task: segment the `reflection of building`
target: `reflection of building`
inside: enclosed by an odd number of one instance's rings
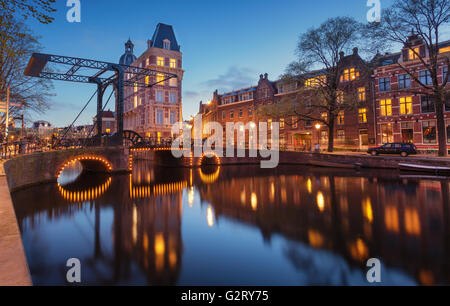
[[[223,217],[238,220],[259,228],[265,239],[270,241],[272,235],[278,233],[295,240],[304,241],[314,248],[330,250],[341,254],[351,262],[358,266],[369,258],[382,258],[384,264],[392,268],[400,268],[411,273],[421,284],[436,284],[449,282],[450,271],[446,262],[449,251],[444,238],[448,230],[448,220],[445,220],[450,182],[404,180],[399,182],[397,177],[371,178],[348,177],[343,174],[322,176],[318,174],[299,176],[293,173],[280,176],[273,176],[269,173],[250,177],[223,167],[220,180],[212,185],[199,185],[199,190],[202,202],[211,203],[217,219]],[[212,225],[216,223],[213,218],[207,222]],[[436,203],[431,208],[428,203]]]
[[[316,71],[313,78],[301,77],[307,81],[286,82],[281,80],[274,82],[270,81],[267,74],[261,75],[257,86],[237,90],[220,95],[216,91],[212,100],[207,104],[200,103],[199,113],[203,115],[203,124],[213,121],[218,122],[225,126],[225,122],[242,122],[246,124],[252,121],[256,123],[260,121],[280,122],[280,146],[295,149],[310,150],[313,143],[318,141],[319,136],[323,145],[328,143],[328,128],[323,125],[318,133],[314,127],[316,122],[306,120],[300,121],[298,117],[261,119],[257,112],[260,107],[267,104],[296,103],[302,107],[306,107],[312,103],[317,106],[318,101],[313,102],[318,94],[316,88],[318,79],[323,79],[325,71]],[[356,149],[364,149],[371,144],[375,144],[375,137],[371,75],[371,63],[366,63],[359,55],[356,47],[351,55],[346,56],[341,54],[340,64],[341,70],[340,95],[337,100],[347,105],[346,109],[340,112],[335,121],[335,146]],[[310,116],[326,118],[327,114],[318,112],[317,107]],[[249,138],[247,131],[247,143]]]
[[[171,137],[171,128],[173,124],[182,121],[182,82],[183,78],[182,59],[182,54],[174,33],[172,26],[159,23],[157,26],[152,39],[148,41],[148,48],[143,54],[133,61],[131,65],[168,73],[176,74],[179,78],[173,78],[168,81],[162,73],[145,79],[146,84],[157,84],[150,88],[125,88],[125,115],[124,119],[125,129],[135,131],[143,136],[152,137]],[[121,61],[131,61],[134,45],[129,41],[126,45],[126,54],[122,57]]]
[[[432,78],[416,54],[405,45],[400,52],[377,57],[380,66],[375,71],[377,122],[377,143],[382,144],[390,142],[413,142],[420,148],[437,148],[437,133],[435,109],[433,98],[425,94],[432,94],[423,88],[397,64],[400,63],[410,71],[414,72],[416,78],[421,81],[424,85],[431,86]],[[441,83],[448,71],[447,61],[450,53],[450,41],[442,43],[440,49],[441,56],[438,62],[438,78]],[[409,37],[408,43],[424,58],[428,57],[424,42],[417,35],[413,34]],[[448,143],[450,144],[450,101],[448,97],[444,107],[446,122]],[[450,87],[450,82],[446,84]]]
[[[107,110],[109,111],[104,111],[102,114],[102,134],[113,134],[117,132],[115,115],[113,111]],[[97,117],[94,117],[93,121],[94,123],[94,130],[97,131],[97,127],[96,123],[97,121]]]

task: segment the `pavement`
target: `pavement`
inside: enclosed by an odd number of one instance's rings
[[[0,286],[31,286],[32,283],[20,233],[10,194],[3,168],[3,163],[0,163]]]

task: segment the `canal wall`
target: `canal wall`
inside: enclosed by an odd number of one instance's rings
[[[341,153],[318,153],[296,152],[289,152],[281,151],[279,154],[279,165],[306,165],[341,168],[363,168],[386,169],[399,169],[399,164],[407,163],[426,166],[445,167],[450,167],[450,158],[412,156],[404,158],[399,156],[373,156],[362,154],[349,153],[345,154]],[[244,152],[246,157],[219,157],[207,158],[199,157],[175,159],[170,151],[156,151],[152,156],[152,160],[157,164],[161,166],[172,167],[198,167],[202,165],[259,165],[264,160],[269,160],[259,157],[255,158],[249,157],[249,151]]]
[[[112,173],[128,172],[128,150],[121,147],[100,147],[96,148],[77,149],[61,151],[42,152],[18,157],[7,161],[4,165],[7,181],[11,192],[35,185],[56,182],[60,172],[68,162],[75,160],[79,160],[84,166],[84,162],[92,171],[106,171]]]
[[[0,248],[0,286],[28,286],[32,285],[30,274],[17,221],[12,202],[6,178],[3,169],[3,164],[0,164]]]

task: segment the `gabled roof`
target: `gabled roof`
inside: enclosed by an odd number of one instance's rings
[[[180,52],[180,47],[177,42],[173,28],[171,25],[167,25],[162,23],[159,23],[156,28],[156,29],[152,38],[152,42],[151,46],[154,47],[163,49],[164,45],[164,40],[167,40],[166,39],[170,41],[170,50]]]

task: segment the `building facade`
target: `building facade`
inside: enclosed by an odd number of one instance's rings
[[[437,150],[438,146],[435,109],[434,102],[430,90],[426,90],[400,67],[398,62],[409,71],[414,71],[414,76],[424,84],[432,87],[432,79],[425,66],[415,53],[406,44],[401,52],[378,57],[379,64],[374,73],[376,91],[377,139],[377,144],[382,144],[394,142],[410,142],[415,144],[419,149],[428,151]],[[438,62],[438,76],[439,82],[443,82],[448,70],[448,65],[444,60],[450,56],[450,41],[440,44],[440,58]],[[427,49],[423,41],[416,35],[411,35],[408,42],[417,52],[423,58],[429,63]],[[444,110],[445,112],[447,141],[450,146],[450,102],[447,98]],[[446,83],[449,89],[450,84]]]
[[[281,80],[272,82],[268,78],[268,74],[260,75],[258,85],[230,92],[220,95],[216,90],[211,101],[206,104],[201,103],[199,112],[202,116],[203,124],[214,121],[220,123],[225,127],[227,122],[248,124],[252,122],[256,124],[262,121],[268,122],[270,127],[271,122],[280,121],[280,147],[288,149],[310,151],[316,143],[320,143],[324,148],[328,143],[328,127],[322,124],[317,128],[317,122],[312,120],[301,120],[295,116],[290,116],[286,118],[262,118],[258,113],[258,109],[264,105],[277,104],[287,101],[291,101],[300,105],[308,105],[307,100],[313,98],[314,93],[312,80],[287,82]],[[344,149],[354,149],[365,150],[376,142],[374,106],[374,94],[372,80],[372,65],[361,59],[356,48],[351,55],[345,56],[342,52],[340,60],[341,74],[340,93],[353,98],[352,108],[346,109],[340,112],[336,119],[334,135],[335,141],[335,146]],[[313,113],[313,117],[327,116],[327,114]],[[249,141],[249,132],[246,130],[246,140]],[[315,78],[320,77],[320,70]]]
[[[182,122],[182,83],[184,71],[182,68],[182,54],[172,26],[159,23],[157,26],[152,39],[147,42],[147,50],[137,58],[134,58],[133,51],[134,47],[130,40],[126,45],[126,52],[120,61],[134,60],[130,65],[178,75],[168,81],[162,73],[152,77],[147,77],[145,81],[148,85],[155,85],[148,88],[129,87],[125,89],[125,100],[124,129],[138,132],[141,136],[158,138],[174,136],[171,134],[172,125],[177,122]]]

